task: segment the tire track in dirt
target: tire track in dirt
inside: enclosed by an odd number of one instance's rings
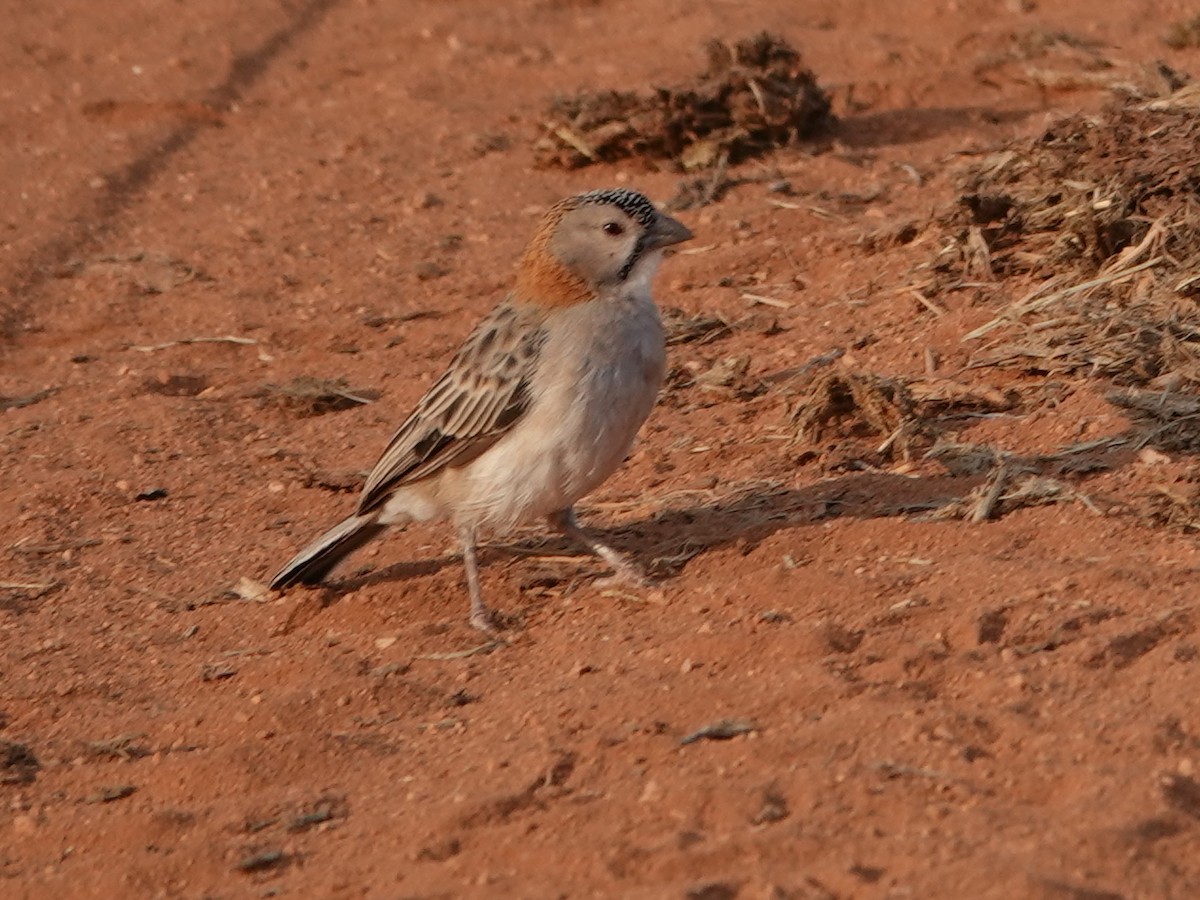
[[[241,99],[268,72],[275,60],[301,37],[317,27],[342,0],[309,0],[300,5],[287,23],[270,34],[254,50],[234,56],[225,80],[207,92],[195,106],[218,111],[218,116],[186,116],[167,135],[124,166],[100,175],[103,186],[94,200],[82,202],[66,230],[46,241],[17,266],[13,280],[0,289],[11,300],[0,312],[0,337],[10,343],[28,321],[33,300],[41,287],[72,259],[110,233],[113,221],[135,201],[181,152],[206,130],[223,123],[219,115]]]

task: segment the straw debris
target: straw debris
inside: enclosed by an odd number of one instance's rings
[[[923,423],[917,414],[915,401],[907,385],[902,379],[888,378],[871,373],[838,371],[824,374],[813,383],[807,393],[790,411],[796,439],[816,443],[826,439],[836,423],[841,437],[883,436],[885,440],[874,449],[877,455],[887,457],[896,449],[905,460],[910,459],[915,440],[927,434]]]
[[[830,98],[817,84],[814,74],[802,64],[801,54],[782,38],[765,32],[731,45],[715,38],[706,45],[707,69],[691,82],[648,92],[590,91],[554,98],[544,118],[544,134],[534,147],[539,164],[570,169],[632,157],[653,160],[669,159],[685,170],[721,168],[817,134],[830,123]]]
[[[884,459],[898,455],[906,461],[911,459],[915,450],[932,445],[937,436],[965,415],[1006,410],[1016,405],[1018,397],[984,386],[970,386],[942,378],[927,377],[917,378],[885,377],[874,373],[843,370],[823,373],[815,377],[802,397],[790,407],[789,414],[796,439],[811,443],[826,441],[836,433],[836,439],[881,437],[885,439],[873,448],[873,452]]]
[[[1192,534],[1200,532],[1200,469],[1191,466],[1184,475],[1172,483],[1156,485],[1151,493],[1147,496],[1144,514],[1151,524]]]
[[[966,495],[928,514],[930,519],[960,519],[973,523],[977,523],[999,518],[1018,509],[1075,501],[1081,502],[1098,512],[1089,499],[1065,481],[1010,466],[1003,461],[994,468],[985,482]]]
[[[1021,508],[1078,501],[1096,515],[1106,515],[1105,510],[1070,481],[1113,468],[1129,442],[1125,436],[1102,438],[1075,444],[1049,454],[1017,455],[983,444],[938,443],[924,457],[940,464],[952,475],[963,477],[986,476],[973,490],[929,514],[929,519],[959,519],[974,523],[995,519]]]
[[[274,403],[301,417],[310,417],[348,409],[373,402],[381,396],[381,392],[370,389],[350,389],[345,379],[322,379],[309,376],[299,376],[282,385],[270,383],[263,385],[257,395],[265,401]]]
[[[965,173],[958,207],[942,221],[950,234],[932,264],[936,283],[921,286],[924,292],[987,279],[1035,281],[1037,286],[964,339],[987,339],[972,361],[973,366],[1007,366],[1038,374],[1076,374],[1108,378],[1123,385],[1143,385],[1164,377],[1182,385],[1200,383],[1200,319],[1195,315],[1200,284],[1200,180],[1192,160],[1200,138],[1200,106],[1183,100],[1189,87],[1159,101],[1115,106],[1097,118],[1074,116],[1059,123],[1034,140],[1017,143],[990,155]]]
[[[1129,390],[1108,393],[1106,400],[1127,411],[1142,431],[1137,447],[1151,446],[1165,452],[1200,453],[1200,397],[1169,391]]]

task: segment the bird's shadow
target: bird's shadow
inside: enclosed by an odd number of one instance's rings
[[[692,559],[722,547],[737,546],[746,555],[772,535],[840,518],[861,519],[919,517],[960,502],[1002,469],[1013,472],[1038,473],[1054,477],[1084,476],[1130,465],[1141,442],[1138,429],[1123,435],[1049,455],[1008,455],[964,473],[950,464],[948,473],[933,475],[903,475],[876,471],[852,472],[797,488],[774,482],[749,483],[704,491],[678,491],[644,503],[580,509],[581,524],[590,535],[621,553],[655,580],[669,582],[683,572]],[[528,528],[507,542],[480,545],[480,566],[521,562],[531,567],[522,577],[522,587],[552,585],[602,574],[606,565],[573,541],[548,531]],[[399,562],[343,578],[325,586],[316,607],[323,609],[359,588],[434,575],[449,566],[461,567],[461,554],[452,552],[430,559]]]
[[[915,477],[877,472],[848,474],[797,488],[768,484],[731,490],[696,502],[666,506],[638,520],[590,528],[590,533],[633,557],[656,578],[668,580],[681,574],[692,559],[712,550],[734,545],[747,554],[771,535],[839,518],[867,519],[905,516],[932,511],[960,498],[982,482],[982,476],[941,476]]]
[[[798,488],[769,483],[732,488],[725,491],[686,492],[665,498],[664,504],[638,518],[589,525],[588,520],[598,515],[584,507],[580,511],[581,523],[590,535],[616,549],[657,580],[670,580],[680,575],[692,558],[715,549],[736,544],[747,553],[770,535],[838,518],[861,519],[904,516],[936,509],[963,496],[982,482],[983,476],[938,476],[916,477],[874,472],[849,474]],[[589,551],[563,536],[531,529],[509,543],[489,543],[480,547],[480,565],[484,567],[521,557],[564,559],[575,556],[591,568]],[[461,566],[461,554],[449,553],[435,558],[400,562],[340,579],[326,586],[321,606],[328,606],[359,588],[436,574],[448,566]],[[593,565],[598,575],[606,566],[598,558]]]

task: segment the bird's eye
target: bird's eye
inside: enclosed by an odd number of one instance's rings
[[[624,233],[624,229],[622,225],[614,221],[608,221],[603,226],[603,230],[607,235],[615,237]]]

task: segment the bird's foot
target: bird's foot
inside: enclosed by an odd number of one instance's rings
[[[472,607],[469,619],[470,625],[494,640],[502,640],[500,632],[503,622],[498,614],[483,604],[480,604]]]

